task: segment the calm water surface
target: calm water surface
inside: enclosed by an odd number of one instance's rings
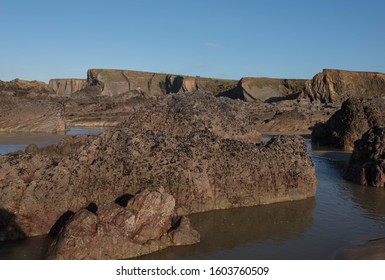
[[[201,233],[201,242],[195,245],[169,248],[143,257],[141,259],[332,259],[339,250],[359,244],[367,240],[385,236],[385,190],[381,189],[361,187],[344,180],[341,175],[349,154],[344,152],[320,150],[313,148],[308,144],[309,150],[315,163],[317,180],[317,193],[315,198],[300,201],[280,203],[269,205],[223,210],[194,214],[190,216],[192,224]],[[0,259],[41,259],[49,243],[45,237],[38,237],[16,242],[0,243]]]

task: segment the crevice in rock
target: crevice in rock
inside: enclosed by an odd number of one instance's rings
[[[133,195],[126,193],[124,194],[123,195],[118,197],[119,198],[116,198],[114,202],[119,205],[123,207],[126,207],[128,203],[128,201],[134,197]]]

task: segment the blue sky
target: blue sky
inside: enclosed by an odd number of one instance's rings
[[[310,78],[324,68],[385,72],[385,1],[319,1],[237,0],[232,1],[198,0],[188,1],[166,0],[158,1],[142,0],[74,1],[36,0],[32,1],[10,0],[0,0],[0,80],[11,80],[15,78],[47,81],[51,78],[62,77],[86,78],[87,68],[100,68],[126,69],[236,79],[247,76],[294,78]]]

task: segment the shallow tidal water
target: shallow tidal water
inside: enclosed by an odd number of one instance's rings
[[[333,259],[339,251],[362,243],[370,239],[374,239],[385,236],[385,189],[368,188],[356,185],[342,178],[343,170],[349,157],[349,153],[333,150],[321,150],[308,144],[308,148],[315,163],[317,180],[317,192],[315,198],[291,202],[287,202],[258,206],[206,212],[190,215],[191,222],[201,235],[201,243],[190,246],[173,247],[139,258],[142,259]],[[49,242],[49,237],[37,237],[21,241],[0,243],[0,259],[42,259]]]

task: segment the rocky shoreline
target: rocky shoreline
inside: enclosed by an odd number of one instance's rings
[[[110,259],[131,258],[170,246],[192,244],[199,241],[199,234],[191,226],[186,215],[198,212],[305,199],[315,195],[316,183],[314,164],[301,137],[292,135],[274,137],[267,143],[263,143],[261,132],[276,134],[298,134],[312,131],[312,142],[324,145],[354,149],[346,177],[364,185],[385,187],[384,138],[380,127],[385,125],[382,86],[385,75],[378,73],[364,73],[325,69],[310,81],[260,78],[242,78],[239,82],[235,81],[131,71],[90,69],[86,80],[54,79],[48,84],[16,80],[11,82],[0,82],[0,96],[1,102],[0,128],[2,132],[26,131],[62,132],[72,125],[112,127],[99,136],[79,136],[65,137],[59,144],[41,148],[31,144],[25,151],[0,156],[0,211],[0,240],[9,240],[50,233],[58,234],[47,257],[55,259]],[[349,97],[362,97],[362,91],[372,101],[360,101]],[[26,110],[27,118],[16,114],[21,110]],[[127,247],[115,247],[123,239]],[[350,79],[360,80],[355,84],[349,84]]]

